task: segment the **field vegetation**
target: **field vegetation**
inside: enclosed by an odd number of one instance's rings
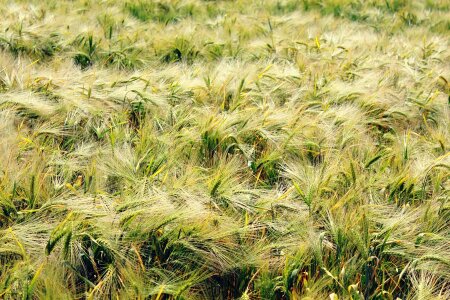
[[[16,1],[0,0],[0,299],[354,299],[450,299],[450,2],[445,0],[133,0]]]

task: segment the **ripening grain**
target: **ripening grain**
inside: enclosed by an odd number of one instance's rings
[[[128,0],[24,1],[0,0],[0,299],[349,299],[450,299],[450,4],[446,0]]]

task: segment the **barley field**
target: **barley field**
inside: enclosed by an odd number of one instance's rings
[[[372,299],[450,300],[450,2],[445,0],[107,0],[66,0],[16,1],[0,0],[0,299],[245,299]]]

